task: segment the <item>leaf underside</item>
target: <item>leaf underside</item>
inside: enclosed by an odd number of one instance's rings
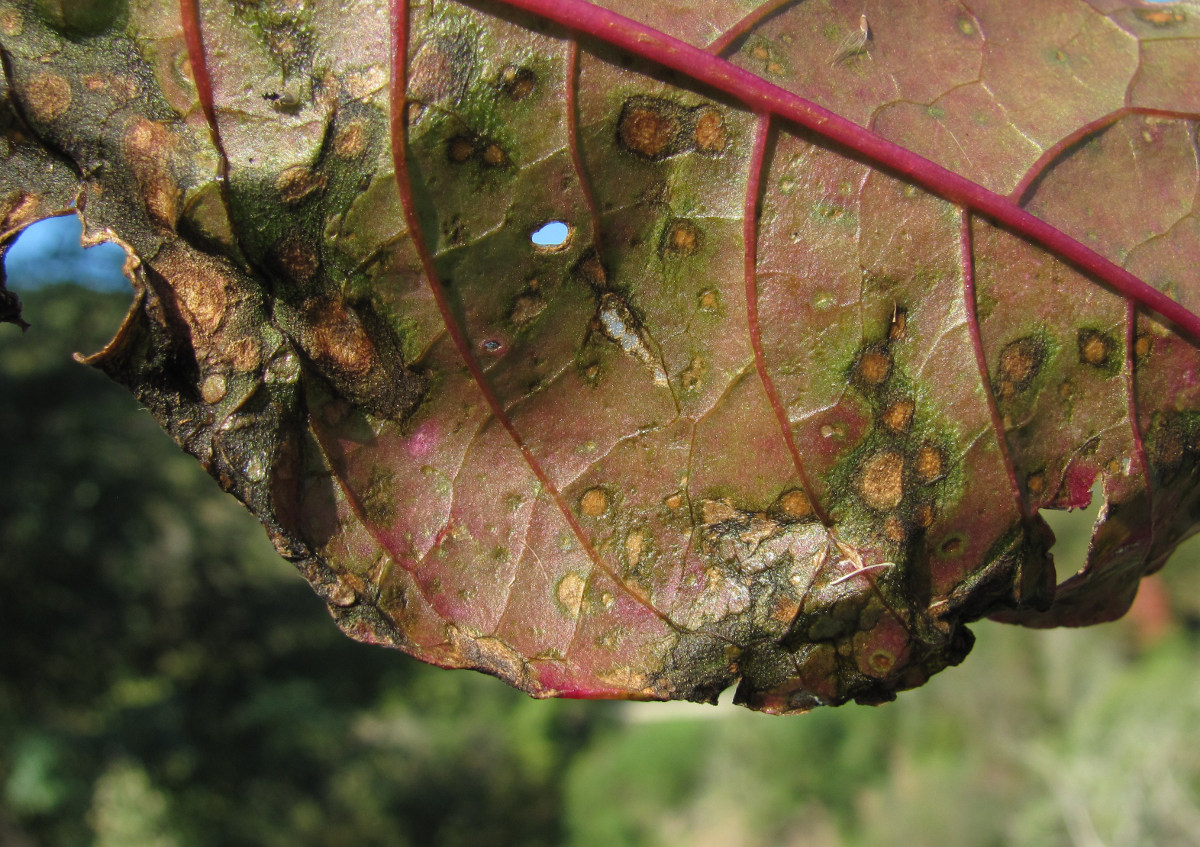
[[[1097,0],[844,2],[451,0],[263,0],[2,0],[3,243],[33,221],[76,207],[88,238],[124,244],[136,302],[113,342],[87,360],[130,388],[178,442],[259,518],[354,638],[397,647],[429,663],[488,671],[534,695],[709,700],[736,682],[738,702],[772,713],[887,699],[964,657],[972,642],[966,623],[987,615],[1032,626],[1081,625],[1117,618],[1199,518],[1200,355],[1194,342],[1200,256],[1200,7]],[[1084,570],[1056,577],[1040,508],[1082,508],[1096,489],[1105,497]],[[561,244],[535,244],[530,236],[551,220],[569,227]]]

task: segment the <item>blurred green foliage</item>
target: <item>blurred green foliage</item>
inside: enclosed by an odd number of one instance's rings
[[[120,296],[58,286],[25,295],[31,331],[0,330],[0,845],[199,847],[203,845],[570,845],[576,847],[635,845],[1192,845],[1200,828],[1200,685],[1195,678],[1200,649],[1186,622],[1200,618],[1200,575],[1189,550],[1167,568],[1177,622],[1150,648],[1128,622],[1080,631],[1032,632],[981,623],[979,645],[966,662],[881,710],[854,706],[786,719],[685,704],[533,702],[487,676],[430,669],[396,653],[352,643],[338,632],[311,591],[274,552],[253,520],[181,453],[125,392],[68,358],[71,350],[97,350],[116,327],[128,301]],[[1087,520],[1063,542],[1078,548]]]

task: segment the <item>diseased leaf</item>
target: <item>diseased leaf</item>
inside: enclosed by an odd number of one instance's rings
[[[88,360],[131,388],[183,447],[256,514],[355,639],[395,646],[430,663],[489,671],[536,696],[711,699],[736,682],[738,702],[773,713],[889,698],[966,656],[970,621],[989,615],[1033,626],[1092,624],[1124,613],[1142,576],[1160,567],[1198,519],[1200,177],[1200,7],[1127,2],[895,3],[533,0],[294,2],[134,0],[73,5],[2,0],[5,239],[74,203],[91,240],[120,240],[137,299],[116,339]],[[1058,582],[1040,509],[1084,507],[1098,486],[1105,499],[1085,569]],[[532,238],[549,222],[565,223],[565,236]]]

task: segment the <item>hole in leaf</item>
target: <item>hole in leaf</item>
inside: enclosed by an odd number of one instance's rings
[[[13,290],[31,290],[55,284],[72,284],[98,291],[129,291],[128,284],[122,270],[127,256],[120,245],[110,242],[84,248],[80,244],[82,225],[77,215],[67,214],[39,221],[26,227],[4,255],[5,286]]]
[[[530,240],[536,249],[545,252],[554,252],[566,249],[574,229],[569,224],[560,220],[551,220],[538,228],[531,234]]]
[[[1054,558],[1059,583],[1076,574],[1085,564],[1094,526],[1104,502],[1104,496],[1101,482],[1098,478],[1091,490],[1091,502],[1085,507],[1072,510],[1042,509],[1038,513],[1048,523],[1055,535],[1055,542],[1051,550]]]

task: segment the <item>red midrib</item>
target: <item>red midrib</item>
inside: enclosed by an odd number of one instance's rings
[[[1163,317],[1196,342],[1200,342],[1200,317],[1125,269],[1018,206],[1015,202],[764,79],[718,56],[621,15],[580,0],[494,0],[500,4],[533,13],[678,72],[741,101],[751,112],[772,114],[798,124],[855,153],[874,166],[884,169],[972,212],[985,217],[1036,244],[1082,270],[1144,308]]]

